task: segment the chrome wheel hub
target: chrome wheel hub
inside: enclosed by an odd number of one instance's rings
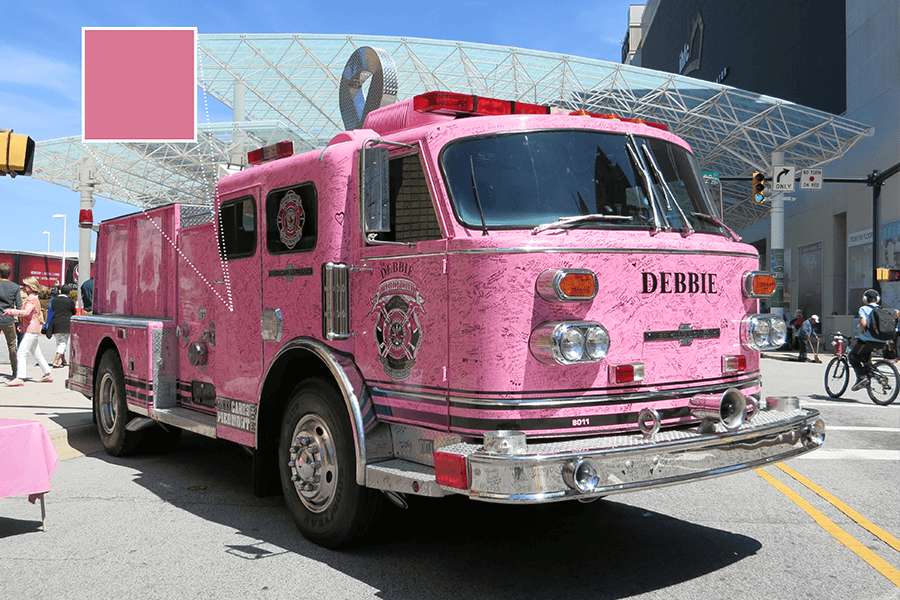
[[[336,490],[338,470],[333,438],[326,424],[318,415],[310,414],[301,418],[294,430],[288,465],[291,471],[291,478],[299,498],[310,511],[318,513],[327,509],[333,501]]]
[[[108,434],[112,434],[115,426],[116,418],[116,396],[117,392],[114,377],[107,372],[100,381],[98,397],[99,418],[104,431]]]

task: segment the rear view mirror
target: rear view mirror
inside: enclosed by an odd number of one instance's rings
[[[361,153],[362,169],[362,196],[365,230],[366,234],[370,233],[389,232],[390,227],[389,153],[387,148],[363,148]]]

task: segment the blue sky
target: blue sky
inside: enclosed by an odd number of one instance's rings
[[[0,127],[31,136],[36,142],[81,134],[81,27],[197,27],[200,34],[225,33],[282,33],[384,35],[465,41],[540,50],[615,62],[620,62],[621,41],[626,32],[628,6],[642,0],[546,1],[494,2],[461,0],[455,2],[365,1],[323,2],[266,0],[210,2],[205,0],[107,1],[36,0],[4,2],[0,35]],[[0,177],[0,250],[46,252],[49,238],[52,253],[63,250],[63,220],[51,218],[53,214],[67,213],[66,254],[77,254],[79,194],[64,187],[26,177]],[[138,210],[132,206],[97,197],[93,218],[99,221]],[[208,97],[211,122],[230,120],[230,110]],[[207,119],[203,94],[198,94],[198,119]]]

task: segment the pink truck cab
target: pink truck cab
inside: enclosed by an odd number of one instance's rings
[[[303,536],[328,548],[347,544],[366,532],[385,496],[402,505],[406,496],[464,495],[477,500],[507,503],[589,500],[615,493],[687,482],[753,468],[811,451],[824,442],[824,425],[817,411],[800,408],[796,399],[765,396],[760,375],[760,351],[783,345],[786,329],[780,316],[758,314],[758,299],[774,292],[774,277],[758,270],[759,255],[715,217],[693,153],[681,139],[653,124],[439,91],[374,110],[360,129],[340,133],[323,149],[297,155],[284,143],[251,153],[251,167],[220,179],[210,206],[168,205],[100,224],[93,315],[73,318],[69,387],[92,398],[99,435],[109,453],[121,455],[176,441],[182,430],[239,443],[253,452],[253,485],[258,494],[281,492]]]

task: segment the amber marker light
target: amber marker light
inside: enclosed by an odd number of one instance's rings
[[[744,273],[743,282],[743,290],[745,297],[752,298],[763,298],[771,296],[776,290],[777,283],[774,276],[771,273],[756,271]]]
[[[592,271],[584,269],[548,269],[541,273],[536,280],[536,290],[542,299],[552,302],[568,302],[591,301],[596,295],[598,286],[596,276]]]
[[[586,299],[593,298],[596,293],[595,279],[593,274],[576,272],[570,272],[563,276],[559,283],[559,288],[564,295],[571,298],[582,298]]]

